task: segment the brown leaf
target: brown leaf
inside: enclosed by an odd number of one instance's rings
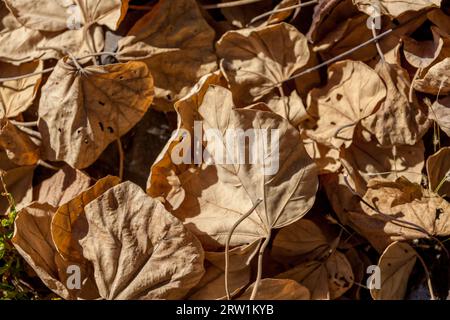
[[[413,84],[415,90],[435,95],[439,94],[444,95],[450,94],[450,58],[445,58],[445,59],[432,66],[430,69],[428,69],[424,75],[419,77]]]
[[[69,61],[60,60],[47,82],[42,89],[39,112],[39,130],[43,137],[43,156],[52,161],[64,161],[78,169],[86,168],[96,160],[109,144],[128,132],[143,116],[151,104],[153,97],[153,79],[145,64],[141,62],[129,62],[125,64],[118,64],[102,66],[89,66],[80,71]]]
[[[65,166],[60,170],[59,170],[51,177],[45,180],[33,189],[33,200],[40,203],[47,203],[53,206],[58,207],[68,202],[83,192],[91,186],[92,180],[89,176],[84,173],[69,166]]]
[[[3,179],[6,185],[7,190],[12,196],[15,202],[16,210],[20,210],[29,204],[32,200],[32,182],[35,166],[26,166],[18,167],[11,163],[9,161],[5,154],[1,153],[0,156],[1,169],[5,171]],[[0,215],[6,214],[9,207],[9,204],[6,197],[0,197]],[[6,192],[1,184],[0,189],[1,193]]]
[[[437,152],[433,155],[428,158],[426,164],[429,182],[430,189],[434,191],[438,194],[444,197],[450,195],[450,147],[443,147]],[[438,186],[440,188],[437,190]]]
[[[170,181],[174,185],[173,192],[168,192],[166,205],[174,215],[181,219],[199,238],[209,251],[224,246],[229,231],[235,222],[261,199],[262,200],[249,217],[238,226],[231,240],[231,246],[246,244],[267,236],[272,228],[281,228],[301,218],[312,206],[317,188],[317,178],[315,168],[301,142],[299,132],[285,120],[271,112],[267,112],[251,109],[234,109],[231,92],[221,87],[212,87],[208,89],[198,110],[198,120],[202,120],[203,131],[216,128],[224,141],[227,129],[237,129],[245,131],[249,129],[278,129],[280,133],[279,142],[278,168],[272,167],[275,159],[271,156],[255,163],[237,164],[220,164],[222,160],[217,153],[219,163],[215,164],[202,163],[199,168],[186,171]],[[211,156],[215,153],[221,141],[208,141],[205,149]],[[191,143],[186,139],[177,148],[188,146],[186,151],[189,155]],[[230,147],[225,146],[225,150],[229,155]],[[173,149],[177,154],[182,151]],[[271,149],[269,153],[278,152]]]
[[[40,74],[23,79],[10,81],[0,82],[0,118],[12,118],[16,117],[26,110],[32,104],[41,81],[42,76]],[[43,70],[43,64],[41,60],[23,64],[17,67],[7,63],[0,62],[1,77],[13,77],[31,73],[38,72]]]
[[[79,238],[83,236],[83,233],[87,227],[85,213],[85,206],[97,198],[109,189],[120,183],[120,179],[112,176],[107,176],[88,189],[82,192],[68,202],[59,207],[53,217],[51,224],[51,228],[52,238],[56,248],[63,258],[75,261],[83,261],[82,249],[78,242]],[[74,233],[78,229],[82,233]]]
[[[261,0],[256,3],[252,3],[247,5],[238,6],[226,8],[222,8],[221,11],[225,18],[235,27],[239,29],[246,27],[250,23],[252,19],[258,15],[262,14],[272,9],[272,0]],[[236,0],[219,0],[222,2],[231,2]],[[260,25],[265,20],[259,20]]]
[[[446,236],[450,235],[450,204],[442,198],[427,189],[423,189],[417,184],[412,183],[402,177],[393,182],[380,179],[374,179],[368,182],[368,190],[364,196],[364,200],[373,207],[369,208],[366,204],[362,204],[362,209],[364,213],[350,212],[352,222],[355,226],[357,231],[361,233],[381,253],[391,242],[427,238],[435,236]],[[376,211],[372,209],[376,207]]]
[[[34,144],[30,137],[19,129],[9,121],[5,118],[0,120],[0,147],[4,149],[8,158],[16,164],[20,166],[28,166],[35,165],[39,159],[39,147]]]
[[[437,123],[441,130],[447,134],[450,138],[450,96],[435,100],[434,104],[429,101],[425,100],[426,104],[430,107],[429,118]]]
[[[277,278],[284,279],[291,279],[296,281],[308,288],[311,293],[311,300],[335,299],[338,298],[346,292],[353,284],[354,277],[351,266],[344,254],[337,251],[334,251],[331,255],[323,261],[307,261],[277,276]]]
[[[418,0],[410,1],[406,2],[402,0],[353,0],[353,2],[358,8],[360,10],[368,15],[374,14],[373,7],[378,7],[379,13],[395,18],[409,11],[418,11],[435,7],[440,7],[441,3],[441,0]]]
[[[255,297],[256,300],[310,300],[310,293],[306,287],[300,284],[295,281],[288,279],[273,279],[267,278],[261,280],[258,289],[257,293]],[[254,283],[237,299],[240,300],[250,300],[253,289]]]
[[[104,25],[112,30],[116,30],[126,13],[128,8],[128,0],[111,0],[107,1],[95,0],[91,0],[83,2],[73,1],[38,0],[32,2],[25,0],[3,0],[11,12],[22,25],[31,29],[52,32],[56,32],[74,28],[78,29],[84,26],[88,27],[92,24]],[[79,22],[80,26],[71,26],[71,23],[75,24]]]
[[[394,242],[385,249],[379,260],[378,265],[380,269],[381,281],[381,287],[379,290],[374,288],[369,290],[374,300],[401,300],[405,298],[407,288],[408,280],[410,276],[417,259],[417,253],[411,246],[404,242]]]
[[[136,185],[130,182],[125,182],[110,189],[98,198],[86,205],[85,213],[88,229],[86,234],[81,238],[80,243],[83,249],[83,256],[94,265],[95,279],[101,296],[106,299],[181,299],[195,286],[204,274],[203,262],[204,256],[202,248],[197,239],[184,227],[182,223],[167,212],[161,204],[147,195]]]
[[[428,115],[428,111],[414,98],[413,102],[409,102],[409,94],[411,83],[407,73],[401,66],[380,62],[376,67],[377,72],[384,82],[386,86],[387,90],[386,98],[377,112],[362,121],[362,125],[370,132],[375,135],[380,144],[385,146],[396,145],[414,145],[420,140],[429,128],[430,123],[427,119]]]
[[[337,172],[341,167],[341,163],[339,159],[339,150],[334,148],[330,148],[315,141],[309,138],[305,138],[303,141],[306,149],[309,155],[314,161],[319,171],[319,175],[324,174]]]
[[[34,270],[47,287],[60,296],[65,299],[94,299],[99,297],[97,289],[89,270],[86,266],[80,264],[69,260],[64,260],[57,251],[52,241],[50,229],[50,223],[57,208],[47,204],[40,204],[35,202],[26,208],[22,209],[18,214],[15,221],[15,232],[12,240],[18,251],[25,260]],[[69,277],[73,273],[69,272],[69,267],[74,265],[80,267],[82,288],[78,289],[68,289]]]
[[[403,49],[405,57],[409,64],[417,68],[427,68],[437,59],[441,52],[444,42],[437,31],[435,27],[431,27],[433,35],[433,40],[425,41],[418,41],[414,39],[406,36],[403,40]]]
[[[244,29],[237,31],[229,31],[217,42],[217,53],[221,61],[221,69],[228,81],[234,96],[245,105],[255,102],[270,93],[282,82],[288,79],[307,64],[310,56],[306,37],[291,25],[284,23],[251,29]]]
[[[204,75],[217,70],[217,63],[213,48],[213,41],[216,33],[205,21],[195,0],[161,0],[143,17],[136,24],[130,31],[127,36],[119,41],[119,60],[124,61],[136,59],[142,56],[146,56],[145,62],[155,79],[155,104],[157,108],[165,110],[172,110],[173,103],[187,94],[192,86]],[[177,23],[168,23],[170,21]]]
[[[332,65],[328,71],[328,83],[325,87],[318,89],[313,89],[308,96],[308,113],[313,117],[317,119],[317,128],[313,130],[307,130],[307,135],[318,142],[328,146],[338,148],[343,145],[348,148],[351,145],[356,126],[362,120],[373,114],[386,95],[386,88],[379,76],[369,67],[362,62],[346,60]],[[365,78],[365,82],[360,80]]]

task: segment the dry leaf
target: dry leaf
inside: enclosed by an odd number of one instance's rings
[[[387,63],[380,62],[376,67],[377,72],[384,82],[387,89],[386,98],[377,112],[362,121],[362,125],[370,132],[375,135],[380,144],[385,146],[396,145],[414,145],[421,139],[428,129],[430,124],[428,120],[428,111],[414,98],[413,102],[409,102],[409,93],[411,84],[407,72],[399,66]]]
[[[154,6],[152,10],[139,20],[126,37],[119,41],[119,60],[126,61],[144,56],[148,58],[144,60],[155,79],[155,104],[159,109],[171,110],[174,102],[186,95],[194,84],[204,75],[217,70],[216,57],[213,50],[214,31],[205,21],[195,0],[161,0]]]
[[[109,189],[120,183],[120,179],[112,176],[107,176],[88,189],[80,193],[68,202],[59,207],[52,218],[51,227],[52,238],[56,248],[63,258],[73,261],[83,261],[82,250],[78,242],[79,238],[82,237],[87,227],[84,207]],[[77,229],[82,232],[76,233]]]
[[[302,69],[308,62],[310,56],[306,37],[294,27],[285,23],[251,29],[244,29],[237,31],[229,31],[217,42],[217,53],[221,61],[221,69],[228,81],[234,96],[245,105],[257,101],[273,91],[280,84]]]
[[[441,130],[447,134],[450,138],[450,95],[441,99],[437,99],[434,103],[428,101],[427,104],[430,107],[429,118],[437,123]]]
[[[330,148],[315,141],[309,138],[305,138],[303,141],[306,149],[309,155],[314,161],[319,171],[319,175],[324,174],[337,172],[341,167],[341,163],[339,159],[339,150],[334,148]]]
[[[128,0],[110,0],[106,1],[96,0],[90,0],[82,2],[74,0],[38,0],[34,1],[20,0],[3,0],[12,13],[21,24],[30,29],[52,32],[63,31],[69,29],[78,29],[82,27],[89,27],[94,24],[103,25],[107,26],[110,30],[116,30],[118,26],[124,17],[128,8]]]
[[[273,279],[267,278],[261,280],[259,284],[258,291],[255,297],[256,300],[310,300],[310,293],[306,287],[300,284],[295,281],[288,279]],[[250,299],[254,284],[252,284],[237,300],[248,300]]]
[[[377,8],[378,12],[384,15],[388,15],[393,18],[395,18],[409,11],[418,11],[435,7],[440,7],[441,3],[441,0],[416,0],[412,1],[396,0],[353,0],[353,2],[358,8],[360,10],[368,15],[374,15],[374,7]]]
[[[438,194],[442,196],[450,196],[450,147],[444,147],[437,152],[433,155],[428,158],[426,165],[430,189],[434,191]]]
[[[28,166],[35,165],[39,159],[39,147],[35,145],[29,136],[14,125],[5,118],[0,120],[0,147],[5,150],[8,158],[16,164],[20,166]]]
[[[52,161],[64,161],[78,169],[86,168],[96,160],[109,144],[128,132],[143,116],[151,104],[153,97],[153,79],[145,64],[141,62],[132,62],[102,66],[89,66],[80,71],[69,61],[61,60],[42,89],[39,112],[39,130],[43,137],[43,156]]]
[[[306,152],[301,142],[299,132],[286,121],[273,113],[250,109],[233,109],[231,92],[221,87],[209,87],[198,110],[198,120],[202,120],[203,130],[216,129],[224,140],[227,129],[241,130],[256,129],[272,130],[277,128],[280,133],[278,147],[279,155],[277,168],[273,167],[275,158],[267,155],[255,163],[237,164],[200,164],[199,169],[188,170],[170,181],[173,185],[174,202],[171,201],[171,191],[166,198],[167,206],[173,214],[179,218],[198,236],[205,248],[210,249],[225,246],[225,241],[232,226],[240,217],[257,204],[258,198],[262,200],[250,215],[236,229],[231,241],[232,247],[253,242],[257,239],[268,236],[271,229],[285,226],[301,218],[312,206],[317,188],[317,179],[315,167]],[[204,148],[211,156],[222,142],[211,140]],[[268,155],[276,151],[266,145]],[[190,146],[191,142],[184,140],[184,145]],[[262,148],[257,142],[253,147]],[[226,154],[232,151],[229,145]]]
[[[355,129],[359,122],[374,113],[379,105],[386,96],[386,88],[379,76],[370,68],[362,62],[346,60],[332,65],[328,71],[328,83],[325,87],[318,89],[313,89],[308,96],[308,113],[313,117],[317,119],[317,128],[313,130],[307,130],[307,135],[314,140],[325,145],[338,148],[343,145],[348,148],[351,145]]]
[[[47,287],[60,296],[65,299],[94,299],[99,297],[97,289],[92,281],[90,270],[83,266],[72,261],[68,261],[63,259],[56,250],[51,237],[50,224],[52,218],[56,211],[56,207],[46,204],[32,203],[31,205],[23,209],[19,212],[15,221],[15,232],[12,240],[15,246],[24,259],[34,270]],[[69,268],[74,265],[78,266],[81,272],[82,288],[77,289],[73,287],[70,290],[68,284],[73,284],[69,277],[74,273]]]
[[[425,75],[419,77],[413,84],[415,90],[435,95],[439,94],[444,95],[450,94],[450,58],[446,58],[439,62],[426,71]]]
[[[417,68],[427,68],[437,59],[441,52],[444,42],[436,30],[433,26],[431,29],[433,34],[433,40],[425,41],[418,41],[414,39],[406,36],[403,40],[403,49],[405,57],[409,64]]]
[[[294,127],[298,127],[305,120],[309,118],[302,100],[297,92],[295,90],[288,96],[281,97],[275,94],[268,102],[267,100],[267,105],[270,110],[288,120]]]
[[[272,9],[272,0],[260,0],[260,1],[246,5],[237,6],[233,7],[226,8],[222,8],[221,11],[225,18],[235,27],[241,29],[247,26],[251,22],[253,18],[268,11]],[[222,2],[231,2],[236,0],[219,0]],[[265,20],[259,20],[260,25]]]
[[[0,82],[0,118],[12,118],[16,117],[26,110],[32,103],[35,97],[41,81],[42,75],[38,75],[27,77],[28,78],[12,81]],[[7,63],[0,62],[1,77],[5,78],[8,77],[13,77],[35,72],[43,71],[43,64],[41,60],[23,64],[17,67]]]
[[[379,259],[378,266],[380,268],[381,284],[381,288],[378,290],[374,288],[369,290],[374,300],[400,300],[404,299],[409,278],[417,259],[417,253],[411,246],[404,242],[394,242],[386,248]]]
[[[337,251],[335,251],[323,261],[317,261],[319,260],[305,262],[277,276],[277,278],[284,279],[292,279],[307,287],[311,293],[311,300],[336,299],[345,293],[353,284],[354,277],[351,266],[344,254]]]
[[[33,189],[33,200],[40,203],[47,203],[53,206],[58,207],[68,202],[90,187],[92,183],[92,179],[84,173],[68,166],[66,166],[59,170],[51,177],[45,180]]]
[[[406,178],[401,177],[395,181],[388,181],[380,179],[374,179],[369,181],[367,193],[364,196],[364,201],[372,206],[372,209],[365,204],[361,205],[364,213],[353,212],[349,212],[352,222],[355,226],[357,231],[363,235],[377,250],[381,252],[391,243],[395,241],[400,241],[435,237],[436,236],[446,236],[450,235],[450,204],[442,198],[427,189],[422,189],[420,185],[409,182]]]
[[[195,286],[204,274],[203,262],[204,256],[202,248],[198,241],[180,222],[164,209],[163,205],[148,196],[136,185],[130,182],[125,182],[110,189],[98,198],[86,205],[85,214],[88,229],[86,235],[80,239],[80,243],[83,249],[83,256],[94,265],[95,280],[101,296],[106,299],[181,299]]]
[[[35,166],[26,166],[18,167],[9,161],[5,154],[0,154],[0,158],[1,170],[5,172],[3,177],[7,190],[12,196],[15,202],[15,206],[17,211],[22,209],[32,201],[32,183]],[[9,208],[9,204],[6,197],[0,197],[0,216],[6,214]],[[0,189],[1,193],[7,192],[0,184]]]

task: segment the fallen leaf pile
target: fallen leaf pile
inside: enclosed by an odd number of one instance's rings
[[[409,2],[393,0],[221,0],[108,0],[0,0],[0,130],[1,216],[0,277],[8,284],[18,282],[11,272],[10,251],[14,249],[22,266],[21,276],[36,298],[91,299],[258,299],[262,300],[371,299],[450,299],[450,37],[450,5],[444,0],[424,0]],[[244,155],[243,161],[220,162],[212,156],[219,151],[235,156],[235,145],[224,144],[230,132],[277,132],[259,162]],[[0,287],[1,299],[11,295]],[[212,131],[218,139],[207,139]]]

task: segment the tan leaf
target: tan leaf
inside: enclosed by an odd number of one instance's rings
[[[8,158],[16,164],[20,166],[28,166],[35,165],[39,159],[39,147],[35,145],[31,138],[6,119],[0,119],[0,147],[4,149]]]
[[[112,188],[95,200],[86,205],[85,210],[88,231],[80,241],[83,251],[83,256],[94,265],[95,279],[101,296],[106,299],[181,299],[198,283],[204,273],[203,263],[204,255],[201,245],[195,237],[184,227],[182,223],[165,210],[162,204],[146,195],[138,186],[130,182],[126,182]]]
[[[352,222],[355,226],[357,231],[361,233],[375,248],[381,252],[391,243],[395,241],[400,241],[450,235],[450,204],[442,198],[427,189],[423,189],[417,184],[412,183],[402,177],[393,182],[380,179],[374,179],[369,182],[367,191],[364,197],[365,202],[371,205],[372,209],[365,204],[362,204],[362,209],[364,213],[350,212]]]
[[[285,23],[251,29],[245,29],[227,32],[217,43],[217,53],[221,61],[221,69],[228,81],[234,96],[238,98],[244,105],[255,102],[271,92],[282,82],[288,79],[307,64],[310,56],[306,37],[294,27]]]
[[[4,166],[5,163],[10,163],[5,154],[1,154],[0,159],[1,169],[5,171],[3,178],[8,192],[13,196],[16,206],[16,210],[20,210],[30,203],[32,200],[32,182],[35,166],[26,166],[18,167],[12,164],[6,168]],[[0,216],[6,214],[9,207],[9,204],[6,197],[0,197]],[[1,184],[0,189],[1,193],[6,192]]]
[[[300,123],[309,117],[304,106],[303,102],[298,93],[295,90],[288,96],[281,97],[275,94],[267,103],[267,106],[275,113],[281,116],[289,121],[294,127],[299,127]]]
[[[68,202],[59,207],[53,217],[51,224],[51,228],[52,238],[56,248],[63,258],[75,261],[83,261],[82,250],[78,242],[83,233],[74,233],[77,229],[87,228],[85,213],[85,206],[97,198],[109,189],[120,183],[120,179],[112,176],[107,176],[88,189],[82,192]]]
[[[387,90],[386,98],[377,112],[362,121],[362,125],[375,136],[381,145],[414,145],[419,141],[429,128],[430,123],[427,119],[428,115],[428,111],[419,103],[415,97],[412,103],[409,100],[409,94],[411,83],[407,72],[399,66],[381,62],[376,67],[377,72],[384,82],[386,86]]]
[[[213,265],[206,266],[206,271],[198,284],[189,292],[188,297],[189,300],[201,300],[226,299],[225,282],[225,275],[223,270]],[[250,281],[251,273],[250,267],[229,273],[228,280],[229,291],[231,296],[234,296],[241,291],[244,287],[248,285]]]
[[[96,0],[91,0],[82,2],[73,0],[63,1],[65,0],[38,0],[34,1],[20,0],[4,0],[7,6],[19,22],[26,27],[35,30],[54,32],[63,31],[69,29],[78,29],[82,27],[88,27],[92,24],[104,25],[112,30],[116,30],[126,13],[128,8],[128,0],[110,0],[106,1]],[[80,23],[80,26],[75,25]]]
[[[422,182],[422,170],[424,166],[424,155],[425,149],[422,140],[413,146],[403,145],[392,147],[387,147],[381,146],[374,140],[368,142],[358,137],[349,148],[341,150],[339,158],[345,170],[344,172],[349,176],[350,183],[357,192],[364,194],[366,190],[366,186],[369,180],[378,177],[393,180],[400,176],[405,177],[411,181],[417,183]]]
[[[154,6],[152,10],[142,17],[130,31],[127,36],[119,41],[119,60],[124,61],[136,59],[140,56],[148,56],[144,60],[155,79],[155,104],[159,109],[172,110],[173,103],[187,94],[192,86],[204,75],[217,70],[217,59],[214,53],[213,46],[215,32],[205,21],[195,0],[161,0]],[[176,21],[176,23],[167,23],[170,21]]]
[[[430,107],[429,118],[437,123],[442,131],[446,133],[450,138],[450,95],[441,99],[437,99],[434,103],[429,102],[426,101],[427,105]]]
[[[224,246],[227,235],[234,223],[261,200],[249,217],[238,226],[231,240],[231,245],[236,246],[249,243],[268,235],[271,229],[285,226],[301,218],[312,206],[317,188],[317,179],[315,167],[305,150],[301,141],[299,132],[285,120],[271,112],[267,112],[251,109],[234,109],[231,92],[221,87],[212,87],[208,89],[198,110],[199,119],[204,132],[214,128],[222,139],[210,139],[205,147],[205,151],[216,159],[215,164],[202,163],[199,168],[186,171],[172,180],[174,187],[174,203],[170,191],[166,197],[167,205],[172,213],[183,221],[199,238],[208,251]],[[249,129],[279,130],[280,135],[277,150],[273,150],[274,145],[264,147],[267,153],[262,160],[255,160],[251,163],[239,164],[239,161],[230,161],[236,164],[220,164],[231,163],[220,159],[221,140],[225,141],[226,130],[234,129],[230,132],[244,132]],[[191,142],[186,139],[181,146],[189,148],[183,152],[190,154]],[[231,155],[231,145],[225,146],[224,154]],[[260,141],[253,144],[252,148],[263,148]],[[279,155],[275,163],[273,155]]]
[[[341,167],[341,163],[339,159],[339,150],[334,148],[330,148],[315,141],[309,138],[305,138],[303,141],[306,149],[309,155],[314,161],[319,171],[319,175],[324,174],[337,172]]]
[[[43,60],[50,59],[58,59],[63,57],[70,52],[76,56],[80,57],[93,52],[102,52],[104,45],[104,35],[103,28],[98,25],[94,25],[87,29],[64,30],[59,32],[49,32],[34,30],[26,27],[17,21],[15,17],[8,11],[3,1],[0,1],[0,43],[8,43],[8,46],[0,46],[0,59],[6,62],[17,65],[39,59]],[[48,21],[54,21],[53,17]]]
[[[238,6],[226,8],[222,8],[221,11],[225,18],[235,27],[240,29],[245,27],[251,22],[253,18],[268,11],[272,9],[272,1],[268,0],[261,0],[256,3],[252,3],[247,5]],[[222,2],[231,2],[236,0],[219,0]],[[259,20],[260,25],[265,20]]]
[[[259,239],[247,245],[243,245],[229,250],[228,254],[229,260],[229,271],[233,272],[245,269],[249,266],[251,261],[256,254],[261,243],[261,239]],[[206,251],[205,254],[205,258],[213,265],[225,271],[225,252],[210,252]]]
[[[374,288],[369,290],[374,300],[401,300],[405,298],[405,295],[409,278],[417,259],[417,253],[411,246],[404,242],[394,242],[385,249],[379,260],[378,265],[380,269],[381,281],[381,287],[379,290]]]
[[[434,191],[438,194],[442,196],[450,196],[450,147],[443,147],[437,152],[433,155],[428,158],[426,165],[428,176],[430,189]]]
[[[433,40],[425,41],[418,41],[414,39],[406,36],[403,40],[403,49],[405,57],[409,64],[417,68],[426,68],[430,66],[438,57],[441,52],[444,42],[438,33],[435,27],[431,27],[433,35]]]
[[[125,64],[118,64],[102,66],[90,66],[81,71],[76,68],[70,61],[60,60],[47,82],[42,89],[39,112],[39,130],[43,137],[43,156],[52,161],[64,161],[76,168],[81,169],[90,165],[96,160],[109,144],[128,132],[143,116],[151,104],[153,97],[153,79],[145,64],[141,62],[129,62]]]
[[[320,251],[329,248],[329,243],[322,231],[314,222],[306,219],[302,219],[280,230],[275,237],[272,245],[272,249],[271,253],[273,257],[280,261],[286,260],[286,258],[303,255],[317,250]]]
[[[16,117],[26,110],[32,103],[41,82],[42,75],[35,75],[24,79],[11,81],[0,82],[0,118],[12,118]],[[42,61],[36,61],[34,62],[26,63],[16,67],[8,63],[0,62],[1,77],[5,78],[18,76],[35,72],[43,71],[43,65]]]
[[[440,7],[441,3],[441,0],[417,0],[405,2],[404,0],[353,0],[353,2],[358,8],[360,10],[368,15],[374,15],[374,7],[377,7],[378,12],[384,15],[388,15],[393,18],[395,18],[409,11],[418,11],[435,7]]]
[[[419,77],[413,84],[415,90],[435,95],[439,94],[444,95],[450,94],[450,58],[445,58],[445,59],[432,66],[424,75]]]
[[[369,67],[362,62],[346,60],[332,65],[328,71],[328,83],[325,87],[318,89],[313,89],[308,96],[308,113],[313,117],[317,119],[317,128],[314,130],[308,130],[307,135],[318,142],[329,146],[338,148],[343,145],[348,148],[351,145],[356,126],[362,120],[373,114],[386,95],[386,88],[379,76]]]
[[[324,261],[311,261],[305,262],[281,274],[277,275],[277,278],[284,279],[291,279],[296,281],[308,288],[311,293],[311,300],[336,299],[343,295],[353,284],[354,277],[351,266],[344,254],[337,251],[335,251]]]
[[[273,279],[267,278],[261,280],[258,289],[257,293],[255,297],[256,300],[310,300],[310,293],[306,287],[300,284],[295,281],[288,279]],[[240,300],[250,300],[253,289],[254,283],[237,299]]]
[[[58,254],[51,238],[50,225],[51,220],[57,208],[47,204],[41,204],[34,202],[29,206],[21,210],[18,214],[15,221],[15,232],[12,241],[20,254],[25,260],[34,270],[47,287],[60,296],[65,299],[74,299],[78,298],[87,299],[94,299],[99,297],[98,292],[89,269],[85,266],[74,262],[65,260]],[[82,288],[68,288],[68,279],[73,272],[68,268],[74,265],[80,267]]]
[[[90,187],[92,183],[92,179],[84,173],[69,166],[66,166],[59,170],[51,177],[45,180],[33,189],[33,200],[40,203],[47,203],[53,206],[58,207],[68,202]]]

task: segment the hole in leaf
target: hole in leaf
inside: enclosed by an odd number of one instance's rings
[[[106,104],[104,102],[99,100],[100,101],[98,101],[100,105],[104,106]]]

